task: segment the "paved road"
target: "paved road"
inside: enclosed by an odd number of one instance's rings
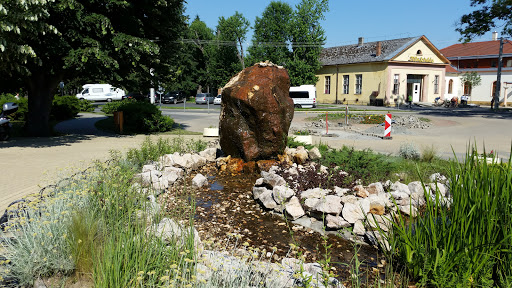
[[[36,192],[43,186],[54,183],[57,177],[68,175],[75,171],[89,166],[94,159],[106,160],[113,149],[123,151],[138,146],[147,137],[143,135],[131,136],[119,136],[97,131],[92,124],[102,117],[94,114],[81,114],[78,119],[60,123],[55,129],[68,135],[50,138],[20,138],[5,142],[0,142],[0,160],[2,164],[2,171],[0,175],[0,212],[11,202],[25,195]],[[461,109],[454,112],[446,109],[435,109],[419,108],[411,112],[406,112],[385,108],[381,112],[402,113],[411,113],[431,119],[434,127],[427,130],[422,130],[406,135],[393,135],[393,140],[384,140],[374,137],[359,136],[355,134],[345,134],[342,130],[331,128],[329,132],[339,137],[315,137],[316,142],[326,143],[333,147],[342,147],[342,145],[351,145],[358,149],[369,148],[378,152],[396,154],[401,144],[405,142],[414,142],[418,147],[433,145],[441,156],[448,158],[453,156],[452,147],[458,157],[465,153],[468,144],[475,143],[481,148],[484,142],[488,151],[492,149],[504,158],[509,156],[512,140],[512,112],[494,114],[485,109],[476,109],[465,112]],[[206,127],[218,125],[219,111],[195,110],[165,110],[163,114],[170,115],[187,130],[201,132]],[[303,127],[306,118],[315,112],[296,112],[291,127]]]

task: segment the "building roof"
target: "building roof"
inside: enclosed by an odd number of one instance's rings
[[[443,55],[448,58],[457,57],[483,56],[492,55],[498,55],[499,53],[500,41],[483,41],[485,42],[462,43],[449,46],[440,50]],[[512,54],[512,42],[506,39],[503,46],[503,54]]]
[[[413,37],[387,40],[365,43],[360,46],[357,44],[333,47],[323,49],[320,55],[320,61],[323,65],[352,64],[356,63],[379,62],[390,60],[399,53],[422,38],[423,36]],[[376,57],[377,45],[379,42],[381,43],[381,55]]]
[[[446,68],[446,72],[449,73],[460,73],[460,71],[458,71],[455,67],[451,65],[447,65]]]

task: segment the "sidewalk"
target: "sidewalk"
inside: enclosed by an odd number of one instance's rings
[[[127,136],[119,136],[98,131],[94,127],[94,122],[102,118],[90,113],[85,117],[63,122],[56,126],[56,130],[61,133],[69,133],[75,128],[75,134],[49,138],[19,138],[6,142],[0,142],[0,157],[2,164],[2,171],[0,175],[0,213],[1,215],[9,203],[32,193],[37,193],[44,186],[55,183],[57,179],[73,174],[90,166],[94,160],[104,161],[108,159],[111,150],[126,151],[130,148],[138,148],[147,135]],[[164,135],[163,138],[178,137],[173,135]],[[186,136],[199,138],[203,136]],[[161,136],[150,136],[155,139]]]

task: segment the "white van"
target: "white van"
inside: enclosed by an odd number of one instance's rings
[[[293,101],[296,108],[316,108],[316,87],[313,85],[302,85],[298,87],[290,87],[289,94]]]
[[[125,95],[125,91],[119,88],[114,87],[109,84],[85,84],[82,91],[75,96],[81,100],[100,101],[106,101],[110,102],[114,100],[121,100],[124,95]]]

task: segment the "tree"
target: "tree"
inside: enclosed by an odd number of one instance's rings
[[[274,63],[280,65],[286,65],[289,61],[291,57],[291,53],[289,47],[292,39],[291,32],[291,22],[293,14],[293,9],[289,4],[278,1],[272,1],[265,9],[261,17],[256,17],[254,28],[254,33],[252,43],[248,50],[250,54],[249,58],[252,63],[269,60]]]
[[[228,18],[220,17],[216,29],[216,37],[212,45],[214,49],[209,60],[211,65],[210,68],[212,80],[212,87],[217,88],[224,86],[234,75],[244,68],[245,64],[243,46],[249,26],[249,21],[238,12]]]
[[[469,72],[465,72],[461,77],[461,82],[464,88],[468,88],[469,89],[466,93],[466,89],[464,89],[464,93],[471,94],[471,90],[475,87],[480,85],[481,83],[481,77],[477,72],[473,71]]]
[[[211,64],[210,58],[212,58],[214,53],[214,48],[211,44],[215,37],[212,29],[208,28],[206,24],[197,15],[194,20],[190,24],[185,34],[183,58],[181,69],[185,70],[188,75],[190,75],[190,82],[194,83],[193,85],[197,92],[203,88],[212,85],[211,72],[210,74]],[[187,61],[187,58],[189,62],[188,65],[183,61]]]
[[[226,19],[224,17],[220,17],[217,29],[218,35],[218,40],[223,41],[231,41],[235,43],[236,50],[237,56],[240,62],[243,70],[245,68],[244,57],[243,43],[245,42],[248,30],[250,24],[248,20],[240,13],[236,10],[235,14]]]
[[[471,0],[471,7],[479,7],[478,9],[468,14],[463,15],[460,20],[459,27],[455,29],[462,35],[461,41],[470,42],[474,37],[481,36],[499,26],[503,26],[502,33],[506,35],[512,35],[512,1],[508,0]]]
[[[17,30],[0,32],[8,35],[4,38],[6,51],[1,57],[2,63],[7,59],[10,64],[0,66],[4,73],[23,73],[27,88],[29,103],[27,129],[30,134],[36,136],[49,136],[49,116],[54,93],[58,83],[66,77],[70,78],[79,75],[120,86],[135,87],[139,88],[165,81],[175,61],[177,40],[185,26],[183,0],[168,0],[156,1],[144,0],[124,1],[112,0],[108,1],[90,0],[38,0],[34,1],[8,0],[3,4],[3,9],[28,15],[32,12],[23,12],[21,3],[37,3],[37,21],[30,22],[21,20],[33,18],[25,16],[18,20],[18,16],[0,17],[0,27],[8,25],[12,21],[20,27],[29,27],[20,30],[19,38],[12,34]],[[10,47],[26,47],[26,51],[33,51],[33,53],[21,53],[15,49],[6,50]],[[154,77],[149,72],[151,68],[155,70]]]
[[[326,39],[324,29],[320,26],[320,21],[325,19],[324,13],[328,11],[328,0],[302,0],[296,7],[292,21],[292,58],[287,67],[290,76],[291,86],[297,86],[307,84],[315,84],[319,80],[315,73],[320,69],[321,65],[319,60],[319,56],[322,50],[322,46]]]

